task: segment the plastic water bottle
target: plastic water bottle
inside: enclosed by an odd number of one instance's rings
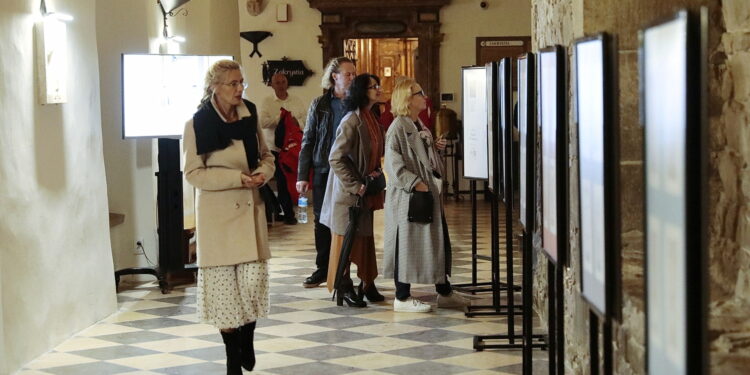
[[[308,222],[307,209],[308,205],[308,201],[306,196],[301,195],[298,200],[298,204],[297,217],[298,222],[304,224]]]

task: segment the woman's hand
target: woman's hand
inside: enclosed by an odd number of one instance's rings
[[[382,173],[380,169],[376,169],[367,176],[369,176],[374,178],[379,177]]]
[[[364,195],[366,191],[366,185],[362,184],[364,185],[361,185],[357,193],[360,197],[364,196]]]
[[[265,183],[265,177],[263,174],[259,173],[253,175],[249,175],[242,172],[241,178],[243,186],[247,188],[257,188]]]
[[[420,182],[415,185],[414,190],[420,192],[427,192],[429,191],[428,187],[425,183],[421,182]]]
[[[440,151],[444,151],[447,145],[447,140],[443,138],[442,139],[442,136],[435,141],[435,145],[439,152]]]

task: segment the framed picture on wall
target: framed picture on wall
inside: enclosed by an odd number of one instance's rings
[[[499,155],[503,149],[502,144],[497,141],[497,137],[499,133],[499,119],[498,94],[495,88],[498,76],[497,62],[489,62],[485,64],[486,79],[487,121],[487,133],[488,161],[488,183],[487,187],[489,191],[499,197],[502,195],[502,173],[503,169]]]
[[[618,150],[618,133],[614,119],[612,104],[614,100],[611,42],[606,33],[591,37],[579,39],[574,43],[575,72],[576,116],[578,129],[579,193],[581,268],[581,295],[599,317],[616,316],[615,303],[616,299],[619,251],[618,219],[619,215],[617,192]]]
[[[536,173],[536,144],[535,99],[536,95],[535,86],[535,56],[531,52],[521,56],[517,61],[517,74],[518,102],[517,121],[520,134],[519,150],[520,164],[519,168],[520,214],[520,221],[523,228],[530,234],[534,229]]]
[[[705,108],[706,72],[707,10],[703,9],[700,16],[682,10],[670,18],[651,25],[640,32],[641,117],[645,128],[644,135],[645,211],[647,372],[653,374],[707,374],[706,301],[706,206],[705,202],[706,182],[706,112]]]
[[[539,99],[538,109],[541,132],[542,204],[542,244],[543,252],[556,264],[564,264],[568,261],[566,255],[567,243],[567,203],[568,199],[567,188],[567,144],[566,107],[565,69],[564,62],[565,55],[562,46],[553,46],[540,50],[539,55],[538,75]]]
[[[507,208],[509,203],[512,203],[513,197],[512,135],[512,102],[511,59],[507,57],[500,60],[498,67],[496,91],[499,104],[499,119],[500,131],[497,137],[497,141],[500,145],[498,155],[498,160],[501,164],[501,168],[503,189],[502,199]]]
[[[485,66],[479,67],[462,67],[462,103],[463,125],[462,150],[464,150],[463,171],[463,178],[477,180],[488,180],[489,176],[488,161],[488,147],[487,104],[486,71]]]

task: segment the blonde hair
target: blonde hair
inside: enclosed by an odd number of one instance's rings
[[[392,93],[391,100],[391,111],[394,116],[409,116],[411,113],[409,105],[412,95],[412,89],[418,84],[413,78],[406,78],[396,84]]]
[[[331,89],[334,85],[334,80],[332,76],[333,73],[339,73],[341,64],[346,63],[350,63],[355,64],[352,60],[346,57],[340,56],[342,57],[336,57],[330,60],[325,69],[323,75],[321,83],[322,88],[327,89]]]
[[[220,60],[211,65],[211,66],[206,73],[204,84],[204,93],[200,103],[199,108],[209,102],[213,93],[213,87],[220,82],[228,71],[237,70],[242,71],[240,64],[232,60]]]

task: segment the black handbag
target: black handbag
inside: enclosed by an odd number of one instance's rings
[[[386,189],[386,182],[384,174],[381,172],[378,177],[366,176],[365,180],[366,190],[365,195],[374,195],[379,193]]]
[[[433,213],[433,197],[431,192],[424,192],[414,191],[409,200],[408,221],[418,223],[432,223],[433,219],[432,215]]]

